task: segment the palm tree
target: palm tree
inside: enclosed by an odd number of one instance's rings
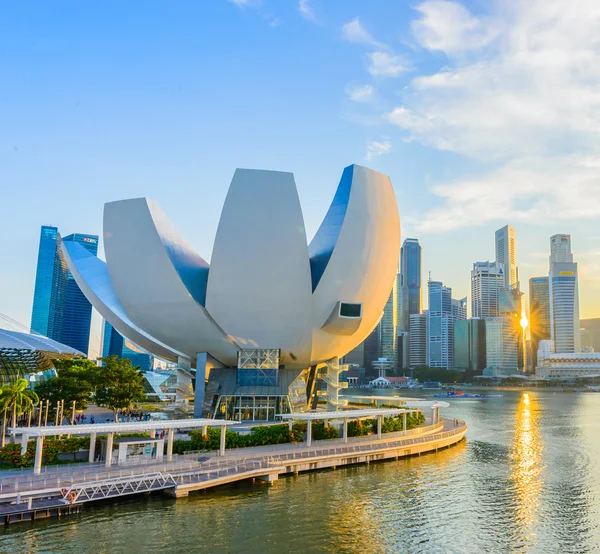
[[[19,377],[15,382],[0,389],[0,409],[5,411],[12,410],[12,427],[17,427],[17,415],[18,415],[33,409],[34,405],[40,401],[35,391],[28,389],[29,382],[25,379]]]

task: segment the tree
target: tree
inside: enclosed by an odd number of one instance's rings
[[[12,411],[12,427],[17,427],[17,416],[33,409],[35,404],[39,402],[38,395],[32,390],[28,388],[29,382],[25,379],[19,377],[15,382],[0,389],[0,410],[6,411]]]
[[[118,414],[119,410],[129,409],[135,402],[144,398],[145,392],[143,383],[144,378],[138,367],[133,366],[131,360],[114,356],[110,356],[102,359],[105,367],[99,368],[97,386],[95,396],[96,404],[111,409],[115,412],[115,421],[118,421]]]
[[[93,361],[86,359],[62,359],[53,361],[57,372],[57,377],[47,380],[36,385],[36,391],[39,397],[49,401],[54,408],[60,401],[64,401],[69,407],[74,401],[79,409],[85,410],[95,389],[98,378],[99,369]]]

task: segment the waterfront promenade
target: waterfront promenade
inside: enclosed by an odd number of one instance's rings
[[[161,491],[176,497],[183,497],[192,492],[247,479],[255,479],[272,482],[282,475],[410,456],[438,450],[455,444],[463,439],[467,428],[464,422],[445,419],[434,424],[426,425],[412,430],[386,434],[380,438],[375,435],[364,437],[349,437],[345,443],[342,439],[315,441],[308,447],[305,443],[277,445],[228,450],[224,456],[218,456],[219,452],[193,452],[173,457],[171,462],[148,463],[107,468],[102,464],[74,464],[70,466],[45,466],[40,475],[35,475],[32,470],[17,470],[5,472],[0,479],[0,523],[57,515],[62,510],[72,511],[76,507],[89,502],[148,492]]]

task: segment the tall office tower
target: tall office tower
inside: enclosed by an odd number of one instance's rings
[[[531,367],[534,371],[537,366],[537,352],[540,340],[549,340],[551,336],[550,327],[550,311],[549,282],[548,277],[536,277],[529,280],[529,302],[530,306],[529,313],[529,326],[531,341],[531,346],[529,354],[531,358]]]
[[[410,362],[409,366],[411,370],[417,367],[422,367],[427,365],[427,322],[428,310],[421,314],[410,314],[409,339],[410,349],[409,358]]]
[[[496,262],[502,266],[504,274],[504,287],[510,287],[518,283],[518,270],[516,264],[516,236],[515,229],[509,225],[505,226],[495,232],[495,240]]]
[[[471,283],[472,317],[483,318],[497,317],[499,312],[499,291],[504,285],[504,275],[502,266],[495,262],[475,262],[471,274]]]
[[[571,246],[570,235],[557,234],[551,237],[551,247],[549,281],[550,319],[550,327],[551,339],[554,343],[556,353],[567,353],[580,352],[581,346],[579,311],[577,263],[573,263],[573,256],[571,252]]]
[[[428,366],[438,368],[453,369],[453,354],[454,340],[453,335],[455,318],[452,314],[452,300],[451,296],[452,292],[451,288],[444,286],[442,282],[429,280],[428,285],[429,301],[427,331],[428,357]]]
[[[383,315],[379,324],[379,357],[384,358],[392,362],[395,370],[397,363],[397,337],[398,311],[397,280],[395,280],[388,300],[384,308]]]
[[[485,319],[486,331],[486,368],[493,371],[495,375],[500,375],[503,373],[507,375],[513,374],[517,372],[519,368],[519,346],[520,334],[510,317],[497,317]]]
[[[399,304],[401,308],[401,312],[399,324],[400,330],[405,331],[409,331],[410,323],[410,315],[415,314],[420,314],[422,310],[423,300],[423,295],[421,282],[422,276],[422,264],[421,247],[417,239],[407,238],[404,242],[401,249],[401,256],[400,269],[401,281],[400,285],[401,301]]]
[[[410,365],[410,354],[409,337],[409,333],[405,331],[399,331],[397,338],[397,365],[396,369],[399,376],[404,372],[409,369]]]
[[[363,343],[364,344],[364,348],[363,352],[365,373],[368,376],[376,375],[376,371],[373,365],[374,361],[378,360],[379,356],[379,323],[372,332],[367,337]]]
[[[550,264],[555,263],[573,263],[573,255],[571,251],[571,239],[570,235],[564,234],[555,234],[550,239],[550,245],[551,249],[549,262]]]
[[[476,318],[464,319],[455,321],[454,330],[454,368],[467,371],[473,375],[481,374],[486,366],[486,333],[485,320]]]
[[[42,226],[41,230],[31,323],[31,330],[68,345],[86,354],[88,353],[91,319],[91,305],[80,290],[68,269],[60,248],[62,240],[77,242],[93,254],[97,256],[98,242],[98,235],[73,234],[62,238],[56,227]]]
[[[143,372],[152,371],[154,363],[154,356],[145,352],[136,345],[127,340],[119,333],[112,326],[108,321],[105,321],[102,340],[102,357],[106,357],[114,355],[123,358],[130,359],[134,367],[139,367]]]
[[[452,310],[452,314],[455,320],[463,320],[467,319],[467,297],[460,299],[452,299],[451,303]]]

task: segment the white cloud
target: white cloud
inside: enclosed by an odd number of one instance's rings
[[[365,160],[369,161],[376,157],[387,154],[391,151],[392,146],[389,141],[369,141],[367,144],[367,152]]]
[[[347,23],[342,26],[342,38],[350,42],[371,46],[378,48],[385,48],[386,46],[375,39],[361,24],[359,17],[356,18]]]
[[[372,100],[374,96],[375,90],[373,86],[369,84],[363,84],[351,83],[345,86],[345,91],[349,99],[356,102],[366,102]]]
[[[538,0],[508,1],[491,4],[497,11],[485,17],[475,16],[460,4],[447,2],[426,2],[416,7],[419,17],[412,28],[420,44],[431,50],[442,50],[448,54],[447,66],[436,72],[415,77],[401,93],[402,102],[383,116],[402,130],[405,138],[442,150],[451,151],[491,165],[490,173],[436,185],[431,191],[443,200],[441,206],[429,212],[418,224],[419,230],[435,232],[473,225],[493,220],[527,220],[595,218],[600,216],[600,48],[600,3],[596,0]]]
[[[448,183],[435,185],[431,191],[444,200],[442,205],[428,212],[415,226],[419,232],[444,232],[468,226],[482,225],[498,220],[515,222],[542,223],[600,217],[600,155],[593,157],[574,155],[565,157],[547,158],[530,158],[518,160],[505,164],[489,174],[461,179]]]
[[[373,77],[396,77],[408,69],[406,62],[399,56],[380,51],[377,51],[367,54],[367,70]]]
[[[412,31],[419,44],[429,50],[436,50],[443,51],[449,54],[456,53],[484,46],[493,40],[498,34],[499,30],[493,21],[473,16],[464,6],[457,2],[433,0],[425,2],[414,8],[421,14],[421,18],[411,23]]]
[[[235,5],[240,8],[243,8],[249,5],[250,4],[250,0],[226,0],[229,2]]]
[[[311,0],[299,0],[298,5],[298,9],[301,15],[306,19],[310,21],[316,22],[317,20],[313,7],[311,5]]]

